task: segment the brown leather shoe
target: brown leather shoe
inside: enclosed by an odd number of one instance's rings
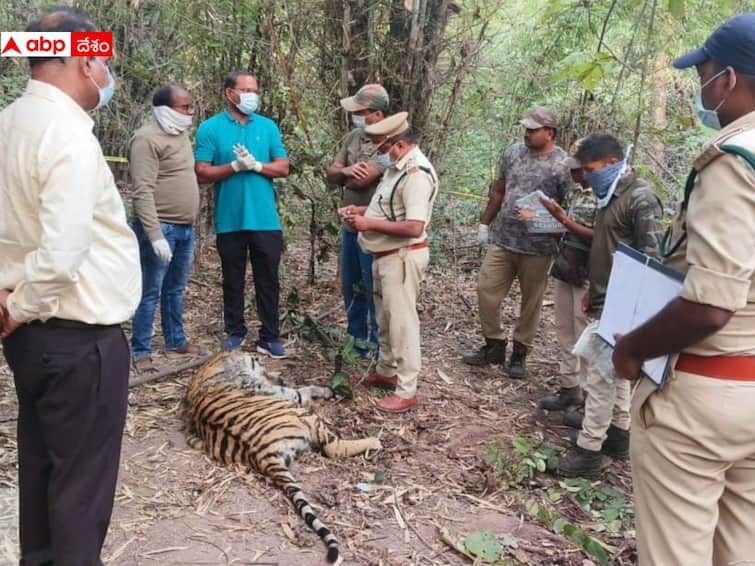
[[[150,356],[146,356],[138,359],[133,362],[134,369],[139,373],[147,373],[156,372],[157,370]]]
[[[409,410],[415,407],[417,404],[416,394],[414,397],[407,399],[401,398],[394,394],[393,394],[386,397],[377,403],[377,408],[382,411],[393,413],[401,413]]]
[[[202,353],[201,348],[197,345],[186,342],[182,347],[175,349],[168,350],[165,352],[171,354],[186,355],[198,355]]]
[[[389,389],[394,389],[397,385],[398,379],[396,374],[390,377],[384,376],[376,372],[374,372],[362,380],[362,383],[367,386]]]

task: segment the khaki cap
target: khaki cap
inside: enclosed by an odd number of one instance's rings
[[[367,126],[364,131],[367,134],[371,136],[385,136],[391,138],[399,135],[406,131],[409,127],[407,119],[408,117],[408,112],[399,112],[383,119],[380,121]]]
[[[354,96],[341,99],[340,104],[346,111],[353,112],[359,111],[367,109],[387,111],[389,104],[389,97],[387,91],[380,84],[367,84],[360,88]]]
[[[543,127],[554,128],[559,128],[559,123],[558,116],[554,110],[548,107],[538,107],[526,115],[520,122],[521,125],[528,129],[538,129]]]

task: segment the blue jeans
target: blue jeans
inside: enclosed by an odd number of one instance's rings
[[[195,242],[194,226],[165,223],[160,223],[161,230],[172,251],[173,257],[169,263],[162,262],[153,251],[152,245],[139,220],[135,220],[133,226],[139,244],[142,275],[142,297],[133,319],[132,328],[132,358],[136,360],[150,355],[154,316],[158,301],[160,302],[162,327],[166,350],[177,350],[187,343],[183,325],[183,311],[184,293],[192,267]]]
[[[357,242],[357,233],[342,230],[341,245],[342,291],[347,311],[347,332],[356,339],[356,351],[365,352],[368,341],[377,349],[378,337],[378,331],[373,298],[373,287],[372,270],[373,256],[363,253]]]

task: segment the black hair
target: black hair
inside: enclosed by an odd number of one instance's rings
[[[583,164],[595,161],[603,161],[613,157],[619,160],[624,160],[624,153],[621,144],[618,139],[611,135],[602,133],[598,133],[590,135],[583,139],[574,157]]]
[[[236,88],[237,79],[241,76],[248,76],[256,78],[254,74],[250,71],[242,70],[236,70],[229,72],[224,81],[224,90],[228,88]]]
[[[175,89],[175,85],[171,85],[169,84],[158,89],[154,94],[152,99],[152,103],[154,107],[161,106],[172,106],[173,93]]]
[[[57,6],[52,8],[43,15],[31,22],[27,27],[25,31],[30,32],[94,32],[98,31],[98,27],[91,21],[88,15],[78,9],[66,6]],[[63,57],[29,57],[29,63],[31,68],[50,61],[57,60],[65,61]]]

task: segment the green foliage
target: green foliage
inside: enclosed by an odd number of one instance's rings
[[[567,538],[574,543],[588,555],[596,559],[601,566],[608,566],[611,562],[611,554],[600,541],[590,536],[583,530],[571,523],[561,516],[534,502],[528,506],[529,512],[557,534],[562,534]]]
[[[557,469],[560,451],[544,442],[533,446],[528,438],[516,437],[511,441],[515,452],[511,453],[504,449],[502,441],[497,440],[488,446],[483,457],[485,463],[494,469],[497,475],[506,488],[519,485],[525,480],[534,480],[536,475]]]
[[[354,396],[352,387],[351,378],[347,373],[341,372],[336,372],[331,379],[330,387],[336,395],[346,399],[353,400]]]
[[[585,479],[570,479],[559,482],[560,487],[566,491],[583,509],[591,514],[597,522],[594,528],[597,532],[606,531],[615,534],[620,532],[624,520],[631,519],[634,515],[634,509],[631,502],[623,492],[611,486],[603,486],[596,489],[596,485]]]
[[[467,535],[464,541],[464,546],[469,553],[487,563],[493,563],[501,558],[503,551],[503,546],[494,533],[487,531],[476,531]]]
[[[377,470],[374,474],[374,478],[373,480],[375,483],[382,484],[386,482],[388,478],[388,475],[386,471],[382,470]]]

